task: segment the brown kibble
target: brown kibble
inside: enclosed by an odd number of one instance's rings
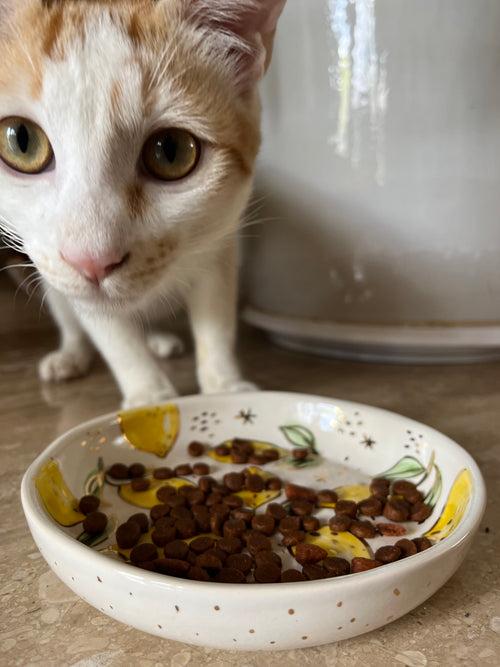
[[[210,473],[210,468],[208,464],[202,462],[198,462],[194,464],[192,468],[194,475],[199,476],[206,476]]]
[[[216,581],[220,583],[237,584],[246,583],[246,577],[242,572],[237,569],[232,568],[228,567],[224,567],[217,573],[216,577]]]
[[[196,565],[205,569],[216,570],[220,570],[223,566],[223,562],[214,552],[208,551],[199,555],[196,560]]]
[[[293,459],[298,461],[302,461],[306,460],[309,456],[310,452],[310,450],[306,448],[298,448],[293,450],[292,451],[292,455]]]
[[[205,493],[209,493],[212,489],[213,486],[216,482],[214,478],[210,476],[202,476],[198,481],[198,488]]]
[[[307,501],[301,500],[298,500],[291,502],[290,507],[292,514],[299,516],[306,516],[311,514],[314,510],[314,505]]]
[[[272,550],[271,542],[268,537],[258,532],[253,532],[248,536],[247,543],[247,547],[249,552],[254,555],[259,551],[263,550],[268,551]]]
[[[245,485],[246,489],[252,492],[258,493],[264,490],[264,486],[265,486],[263,478],[259,475],[255,474],[248,474],[245,479]]]
[[[211,515],[209,520],[210,522],[210,531],[217,536],[222,535],[223,529],[224,519],[222,515],[216,513]]]
[[[191,568],[190,564],[186,561],[173,558],[159,558],[154,561],[155,571],[159,572],[159,573],[177,577],[184,577]]]
[[[206,498],[205,505],[210,508],[210,507],[221,503],[223,499],[223,495],[215,492],[211,492]]]
[[[158,504],[151,508],[150,513],[150,517],[152,522],[154,523],[161,518],[167,516],[170,512],[170,506],[163,504]]]
[[[369,559],[361,557],[354,557],[351,562],[351,571],[353,574],[373,569],[382,565],[382,563],[376,560]]]
[[[281,577],[281,568],[273,562],[269,562],[257,566],[254,571],[254,578],[257,583],[275,583],[280,581]]]
[[[357,502],[350,500],[341,500],[343,499],[337,501],[335,509],[336,515],[343,514],[355,519],[357,514]]]
[[[243,508],[238,508],[231,511],[231,517],[236,519],[240,519],[244,521],[249,526],[254,515],[254,513],[251,509]]]
[[[223,498],[223,504],[227,506],[230,509],[236,509],[242,506],[243,504],[243,499],[238,496],[233,494],[229,494]]]
[[[188,572],[188,579],[196,581],[210,581],[210,577],[206,571],[198,566],[192,565]]]
[[[235,554],[241,552],[243,545],[242,541],[236,537],[224,537],[217,541],[217,548],[223,551],[228,554]]]
[[[383,523],[381,522],[376,524],[376,527],[379,532],[380,533],[385,536],[401,536],[407,534],[407,529],[403,526],[399,524],[391,523]]]
[[[190,542],[190,547],[196,554],[202,553],[212,548],[215,542],[214,539],[208,536],[199,536]]]
[[[246,554],[232,554],[228,556],[226,563],[226,567],[238,570],[244,574],[248,574],[251,570],[253,566],[253,560],[250,555]],[[259,552],[262,553],[269,553],[267,552]]]
[[[282,486],[282,481],[277,477],[271,477],[273,478],[268,478],[265,483],[266,485],[266,489],[271,490],[281,490]]]
[[[147,491],[150,487],[150,482],[148,479],[140,478],[134,478],[131,482],[131,487],[134,492],[142,492]]]
[[[312,564],[306,564],[302,567],[302,571],[306,578],[310,580],[316,580],[326,578],[328,577],[328,571],[320,565],[311,563]]]
[[[192,507],[191,511],[200,532],[210,532],[210,517],[208,508],[204,505],[196,505]]]
[[[403,522],[408,520],[410,508],[406,501],[397,499],[396,498],[392,498],[386,502],[384,509],[383,514],[389,521],[398,522]]]
[[[133,521],[138,523],[142,533],[147,533],[149,529],[149,519],[145,513],[141,512],[142,513],[136,513],[129,517],[128,522]]]
[[[432,513],[432,508],[424,503],[422,502],[418,502],[413,504],[410,510],[410,520],[419,523],[421,523],[427,519]]]
[[[399,548],[402,553],[401,557],[406,557],[417,554],[417,547],[414,542],[410,540],[405,538],[397,541],[394,546]]]
[[[343,576],[350,574],[351,569],[349,561],[343,558],[337,557],[328,557],[323,560],[323,565],[327,572],[329,577]]]
[[[94,511],[87,515],[83,523],[83,527],[84,531],[91,535],[98,535],[104,532],[108,523],[108,519],[106,515],[102,512]]]
[[[402,556],[402,552],[400,548],[396,546],[387,545],[379,548],[375,553],[375,559],[383,563],[391,563],[396,561]]]
[[[168,485],[166,485],[161,487],[157,490],[156,495],[157,499],[162,503],[170,502],[174,498],[178,496],[175,489]]]
[[[244,488],[245,480],[243,473],[235,472],[224,474],[223,481],[226,487],[233,493],[241,491]]]
[[[119,463],[115,463],[107,470],[107,474],[114,479],[121,480],[128,479],[128,468],[126,465]]]
[[[281,579],[281,583],[286,583],[302,581],[306,581],[307,579],[305,575],[297,570],[293,569],[289,569],[282,572]]]
[[[320,523],[317,517],[311,516],[302,516],[302,524],[305,531],[310,532],[316,531],[320,528]]]
[[[254,516],[251,524],[253,529],[257,530],[267,535],[272,535],[275,529],[275,521],[271,515],[266,513],[267,514],[259,514]]]
[[[164,480],[174,477],[174,473],[172,469],[167,467],[158,467],[160,468],[156,468],[153,472],[153,476],[155,479]]]
[[[398,480],[393,483],[392,490],[393,495],[401,496],[407,501],[411,504],[419,503],[423,500],[423,496],[414,484],[406,480]]]
[[[197,441],[192,441],[188,446],[188,452],[190,456],[194,457],[198,457],[203,455],[205,448],[205,446],[201,443]]]
[[[332,490],[325,489],[318,492],[318,504],[327,503],[332,504],[337,502],[338,498],[337,493]]]
[[[310,563],[316,563],[323,560],[328,555],[326,550],[316,545],[307,543],[299,543],[296,547],[295,553],[294,555],[296,560],[302,565]]]
[[[174,470],[175,474],[177,477],[188,476],[192,474],[192,468],[190,464],[186,463],[187,464],[181,464],[177,466]]]
[[[373,496],[361,501],[358,505],[358,510],[360,514],[367,516],[373,517],[380,516],[383,510],[383,506],[382,501],[374,496]]]
[[[223,527],[223,531],[224,537],[229,537],[238,538],[243,535],[246,530],[246,525],[243,520],[235,519],[229,519],[224,523]]]
[[[86,495],[81,498],[79,502],[78,509],[81,513],[87,515],[91,513],[96,511],[99,507],[100,503],[100,499],[96,496],[92,495]]]
[[[215,454],[222,457],[230,454],[230,450],[226,445],[222,444],[215,447]]]
[[[253,453],[248,458],[248,463],[259,467],[267,464],[269,461],[264,455]]]
[[[277,503],[270,503],[266,509],[266,514],[269,514],[275,521],[280,521],[288,515],[285,509],[281,504]]]
[[[279,453],[276,449],[272,448],[269,448],[262,451],[261,455],[266,461],[267,462],[273,462],[279,459]]]
[[[158,547],[163,547],[167,544],[175,540],[177,532],[175,526],[170,526],[168,527],[154,528],[151,534],[151,539],[154,544]]]
[[[136,545],[132,550],[130,554],[130,561],[134,564],[151,561],[157,558],[158,554],[156,546],[151,543],[145,543]]]
[[[146,473],[146,469],[144,465],[140,463],[134,463],[128,467],[128,477],[131,479],[135,479],[143,477]]]
[[[254,449],[253,442],[250,440],[239,438],[234,438],[232,441],[232,451],[241,453],[249,456],[254,453]]]
[[[418,552],[424,551],[432,546],[432,542],[426,537],[421,537],[419,538],[415,538],[412,540],[416,547]]]
[[[249,459],[249,456],[243,453],[242,453],[235,451],[231,451],[231,459],[232,463],[237,464],[244,464],[248,463]]]
[[[288,530],[282,531],[283,535],[281,544],[286,547],[295,546],[304,541],[306,537],[306,533],[302,531],[298,530]]]
[[[276,553],[272,551],[260,551],[255,554],[254,560],[257,566],[268,563],[273,563],[281,568],[282,562],[280,556]]]
[[[297,516],[287,516],[280,520],[279,529],[281,532],[293,530],[300,530],[302,525],[301,518]]]
[[[367,521],[358,521],[356,520],[351,522],[349,530],[352,534],[359,538],[369,539],[373,539],[377,534],[377,530],[371,522]]]
[[[193,518],[187,519],[177,519],[175,526],[177,531],[181,538],[186,539],[193,537],[197,534],[197,526],[195,521]]]
[[[348,531],[352,522],[352,520],[348,515],[344,514],[339,514],[330,518],[329,522],[329,526],[332,532],[336,533]]]
[[[317,499],[317,495],[312,489],[298,485],[289,483],[285,485],[285,492],[287,499],[292,501],[297,500],[304,500],[314,504],[316,504]]]
[[[116,530],[116,540],[119,548],[124,549],[129,549],[135,546],[141,537],[141,529],[137,523],[129,521],[120,525]]]
[[[390,481],[384,478],[376,478],[371,481],[370,487],[370,491],[373,496],[379,499],[383,502],[388,497],[390,490]]]
[[[188,519],[188,520],[193,518],[192,511],[184,506],[179,506],[171,509],[170,515],[173,519],[177,520],[182,519]]]
[[[164,549],[164,553],[166,558],[173,559],[184,560],[189,552],[189,546],[182,540],[175,540],[165,545]]]

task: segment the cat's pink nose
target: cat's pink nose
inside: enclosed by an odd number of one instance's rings
[[[128,260],[129,254],[122,255],[112,254],[105,254],[97,256],[93,256],[69,249],[63,249],[60,254],[63,260],[90,282],[96,285],[98,285],[108,276],[117,269],[121,267]]]

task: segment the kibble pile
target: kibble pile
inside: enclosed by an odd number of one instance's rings
[[[143,569],[192,580],[228,583],[270,583],[304,581],[345,575],[364,571],[411,556],[430,547],[431,543],[426,537],[407,539],[404,522],[411,521],[420,523],[429,517],[431,510],[414,484],[404,480],[392,482],[381,477],[371,481],[369,497],[358,503],[338,498],[334,490],[317,490],[282,481],[278,476],[264,477],[248,469],[226,473],[220,481],[209,475],[210,469],[206,463],[182,464],[173,469],[164,466],[153,471],[153,479],[163,480],[190,475],[199,476],[198,483],[177,488],[166,485],[159,488],[156,495],[158,502],[150,511],[149,517],[144,513],[135,513],[115,530],[118,550],[134,565]],[[330,555],[322,547],[308,541],[322,527],[315,513],[322,503],[335,503],[335,513],[327,523],[333,535],[347,531],[361,540],[369,540],[381,535],[399,538],[394,544],[377,548],[373,559],[356,557],[350,561]],[[151,483],[142,464],[125,465],[115,462],[106,473],[115,480],[129,480],[133,491],[147,491]],[[233,463],[262,465],[276,459],[276,453],[269,449],[269,455],[253,453],[248,442],[235,440],[231,451],[223,445],[219,455],[230,455]],[[86,515],[83,528],[90,534],[101,534],[107,526],[107,516],[99,510],[99,498],[85,495],[80,501],[79,510]],[[269,503],[261,514],[244,507],[242,498],[235,494],[244,490],[256,493],[266,490],[279,490],[283,487],[287,500],[284,504]],[[281,556],[275,552],[270,537],[278,534],[280,545],[289,549],[300,568],[283,569]],[[205,449],[201,443],[193,442],[187,448],[192,457],[202,456]],[[389,522],[374,522],[377,516],[383,516]]]

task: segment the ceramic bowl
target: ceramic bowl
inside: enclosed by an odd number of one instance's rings
[[[485,487],[477,466],[466,450],[433,429],[393,413],[345,401],[297,394],[260,392],[241,395],[200,396],[177,399],[174,404],[101,417],[73,429],[50,445],[29,468],[22,481],[22,501],[29,527],[41,553],[56,575],[79,596],[107,615],[145,632],[183,642],[224,649],[279,650],[319,645],[360,635],[397,619],[425,601],[450,578],[462,562],[480,522],[485,504]],[[131,495],[129,485],[113,486],[106,481],[105,469],[114,462],[141,462],[149,469],[164,465],[172,467],[189,459],[186,448],[193,439],[204,441],[211,447],[238,436],[275,446],[281,458],[261,469],[314,488],[335,488],[340,497],[359,499],[369,494],[366,484],[374,475],[413,481],[434,509],[424,524],[407,523],[408,537],[428,535],[435,544],[421,553],[370,571],[331,579],[293,583],[237,585],[189,581],[149,572],[129,565],[116,554],[113,527],[138,509],[123,499],[147,507],[151,500],[147,493]],[[112,530],[94,540],[81,531],[81,516],[74,510],[74,499],[86,493],[98,494]],[[238,467],[218,459],[211,448],[202,459],[210,464],[215,477]],[[378,538],[366,544],[359,540],[347,547],[354,553],[370,553],[383,543],[393,543],[395,538]],[[309,459],[299,464],[291,455],[291,449],[309,447]],[[349,535],[341,533],[335,549],[341,554]],[[259,499],[264,510],[266,501],[283,502],[284,497]],[[333,509],[324,507],[319,513],[328,519]],[[282,547],[283,559],[293,559]],[[191,483],[189,476],[178,483]]]

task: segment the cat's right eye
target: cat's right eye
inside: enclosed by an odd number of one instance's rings
[[[19,117],[8,117],[0,121],[0,158],[10,167],[19,172],[32,175],[42,173],[51,163],[54,156],[53,149],[45,132],[35,122]]]

